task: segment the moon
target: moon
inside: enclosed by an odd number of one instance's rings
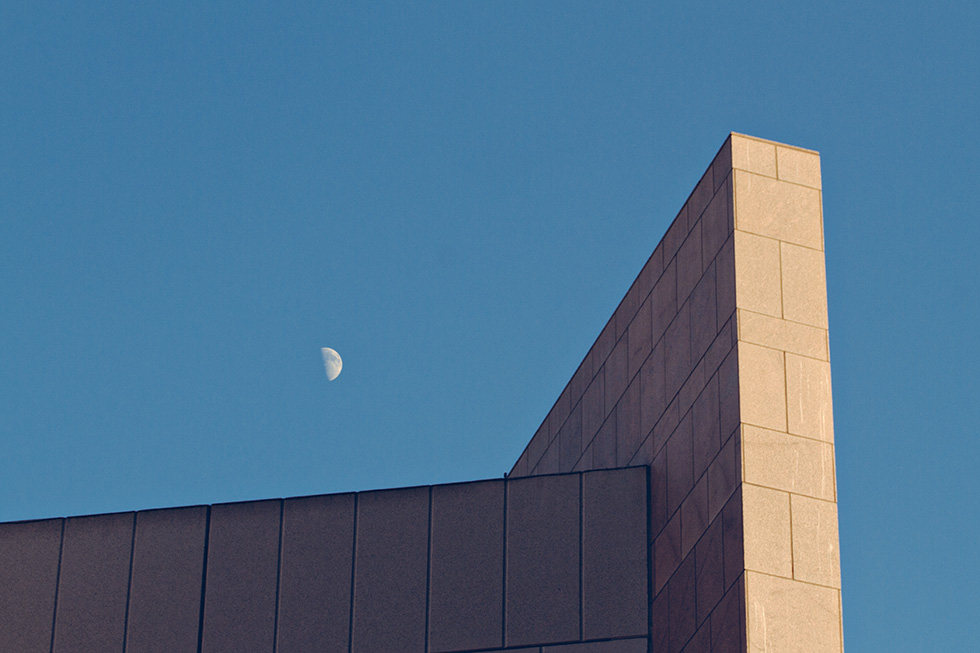
[[[341,373],[342,367],[342,360],[339,354],[334,350],[328,347],[322,347],[321,352],[328,381],[333,381]]]

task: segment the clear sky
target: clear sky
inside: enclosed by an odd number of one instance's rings
[[[735,131],[818,150],[822,156],[842,556],[845,644],[849,653],[980,650],[980,337],[980,201],[980,5],[975,2],[845,2],[286,3],[2,3],[0,14],[0,521],[500,477],[516,459],[728,133]],[[343,374],[328,384],[319,352],[328,345],[344,356]]]

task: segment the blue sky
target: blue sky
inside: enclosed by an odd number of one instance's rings
[[[980,6],[975,3],[650,3],[244,3],[37,3],[3,3],[0,15],[0,521],[497,477],[510,468],[728,133],[736,131],[817,150],[822,154],[846,641],[848,651],[970,651],[980,648],[980,530],[978,184],[980,177]],[[331,346],[344,356],[343,374],[328,384],[318,350]]]

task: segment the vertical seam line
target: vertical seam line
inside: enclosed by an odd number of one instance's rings
[[[274,623],[273,638],[273,653],[276,653],[278,646],[278,633],[280,602],[280,590],[282,574],[282,559],[283,537],[284,509],[284,500],[280,499],[279,533],[278,537],[277,568]]]
[[[507,526],[508,520],[509,480],[505,479],[503,490],[503,517],[502,540],[502,590],[501,594],[502,608],[501,612],[502,616],[501,625],[500,642],[502,647],[506,646],[507,608],[507,553],[508,549],[507,542],[508,533]]]
[[[651,577],[654,563],[651,536],[652,532],[651,513],[652,469],[648,464],[645,468],[646,494],[645,512],[646,532],[644,539],[644,546],[646,550],[647,562],[646,576],[645,580],[647,588],[647,653],[652,653],[653,623],[653,585]]]
[[[582,641],[584,637],[584,542],[584,498],[583,494],[584,478],[584,473],[579,473],[579,480],[578,496],[579,508],[579,584],[579,640]]]
[[[431,561],[432,547],[432,486],[430,485],[428,489],[428,512],[427,535],[426,572],[425,613],[424,651],[428,652],[429,648],[430,604]]]
[[[353,649],[353,631],[354,609],[355,589],[357,550],[357,530],[359,494],[355,492],[354,496],[353,517],[352,540],[351,570],[349,620],[348,629],[348,652],[351,653]]]
[[[127,585],[126,605],[124,617],[123,646],[123,653],[125,653],[128,643],[128,621],[132,591],[132,585],[135,551],[136,527],[136,519],[138,513],[134,513],[132,527],[130,552],[129,571]]]
[[[198,644],[197,651],[200,653],[203,649],[203,633],[205,614],[205,607],[209,551],[209,544],[211,525],[211,518],[212,508],[209,504],[206,509],[204,549],[203,554],[202,572],[200,602],[198,632]]]
[[[58,567],[57,566],[54,605],[52,620],[52,626],[50,646],[50,651],[53,653],[54,649],[56,630],[58,601],[60,590],[60,585],[64,543],[67,518],[61,519],[61,530],[59,546]]]

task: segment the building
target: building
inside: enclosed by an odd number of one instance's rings
[[[828,332],[819,157],[817,153],[732,133],[724,144],[506,479],[420,487],[0,524],[0,652],[261,651],[631,653],[842,652],[841,607]]]

